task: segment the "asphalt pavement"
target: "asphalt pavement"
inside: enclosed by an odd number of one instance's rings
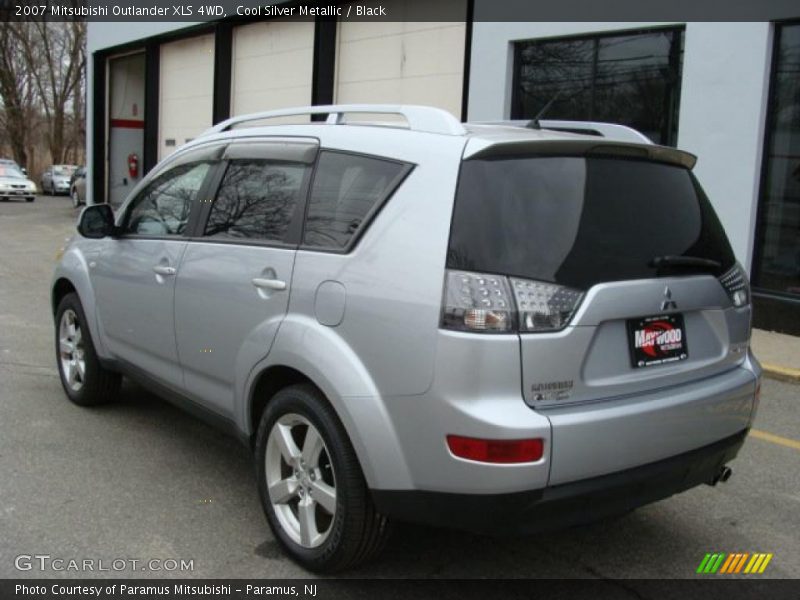
[[[69,198],[40,196],[34,203],[0,202],[0,577],[142,577],[267,578],[311,576],[283,556],[267,527],[258,500],[251,461],[247,448],[127,381],[119,402],[95,409],[82,409],[69,403],[61,389],[55,365],[49,284],[56,253],[73,231],[78,211],[71,207]],[[714,488],[703,486],[616,519],[578,528],[518,539],[500,539],[399,524],[381,559],[349,575],[369,577],[691,578],[707,552],[766,552],[774,555],[763,577],[797,578],[800,569],[800,385],[765,379],[755,430],[735,462],[731,480]],[[70,559],[93,561],[94,571],[56,570],[50,560],[67,570]],[[169,560],[192,562],[192,571],[163,570],[176,566]]]

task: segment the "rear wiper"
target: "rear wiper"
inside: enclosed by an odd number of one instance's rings
[[[657,268],[668,267],[690,267],[716,269],[720,269],[722,265],[716,260],[699,257],[689,256],[667,255],[653,258],[648,265],[651,267]]]

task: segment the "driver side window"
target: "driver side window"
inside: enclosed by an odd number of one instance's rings
[[[211,166],[210,162],[200,162],[179,165],[156,177],[132,202],[123,226],[123,234],[154,236],[178,236],[183,234],[187,225],[191,208]]]

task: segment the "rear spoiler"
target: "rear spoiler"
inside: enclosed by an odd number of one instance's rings
[[[673,148],[651,144],[632,143],[586,138],[538,138],[496,141],[477,137],[469,140],[463,154],[463,160],[470,160],[499,157],[542,156],[604,156],[653,161],[682,167],[689,170],[693,169],[697,161],[697,157],[690,153]]]

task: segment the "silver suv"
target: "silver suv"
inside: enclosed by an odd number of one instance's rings
[[[748,284],[709,201],[693,175],[694,156],[652,144],[632,130],[599,124],[535,122],[529,126],[462,124],[448,113],[427,107],[353,105],[302,108],[237,117],[219,124],[163,161],[139,184],[115,216],[107,204],[87,207],[54,275],[52,292],[57,360],[65,393],[77,405],[93,405],[114,399],[123,374],[231,430],[253,449],[260,495],[269,525],[289,555],[312,571],[339,571],[371,557],[381,548],[392,521],[414,521],[491,533],[527,533],[615,515],[704,483],[723,481],[752,423],[758,399],[760,368],[749,350],[751,310]],[[263,125],[265,118],[328,114],[325,122]],[[405,122],[355,124],[346,114],[399,115]]]

